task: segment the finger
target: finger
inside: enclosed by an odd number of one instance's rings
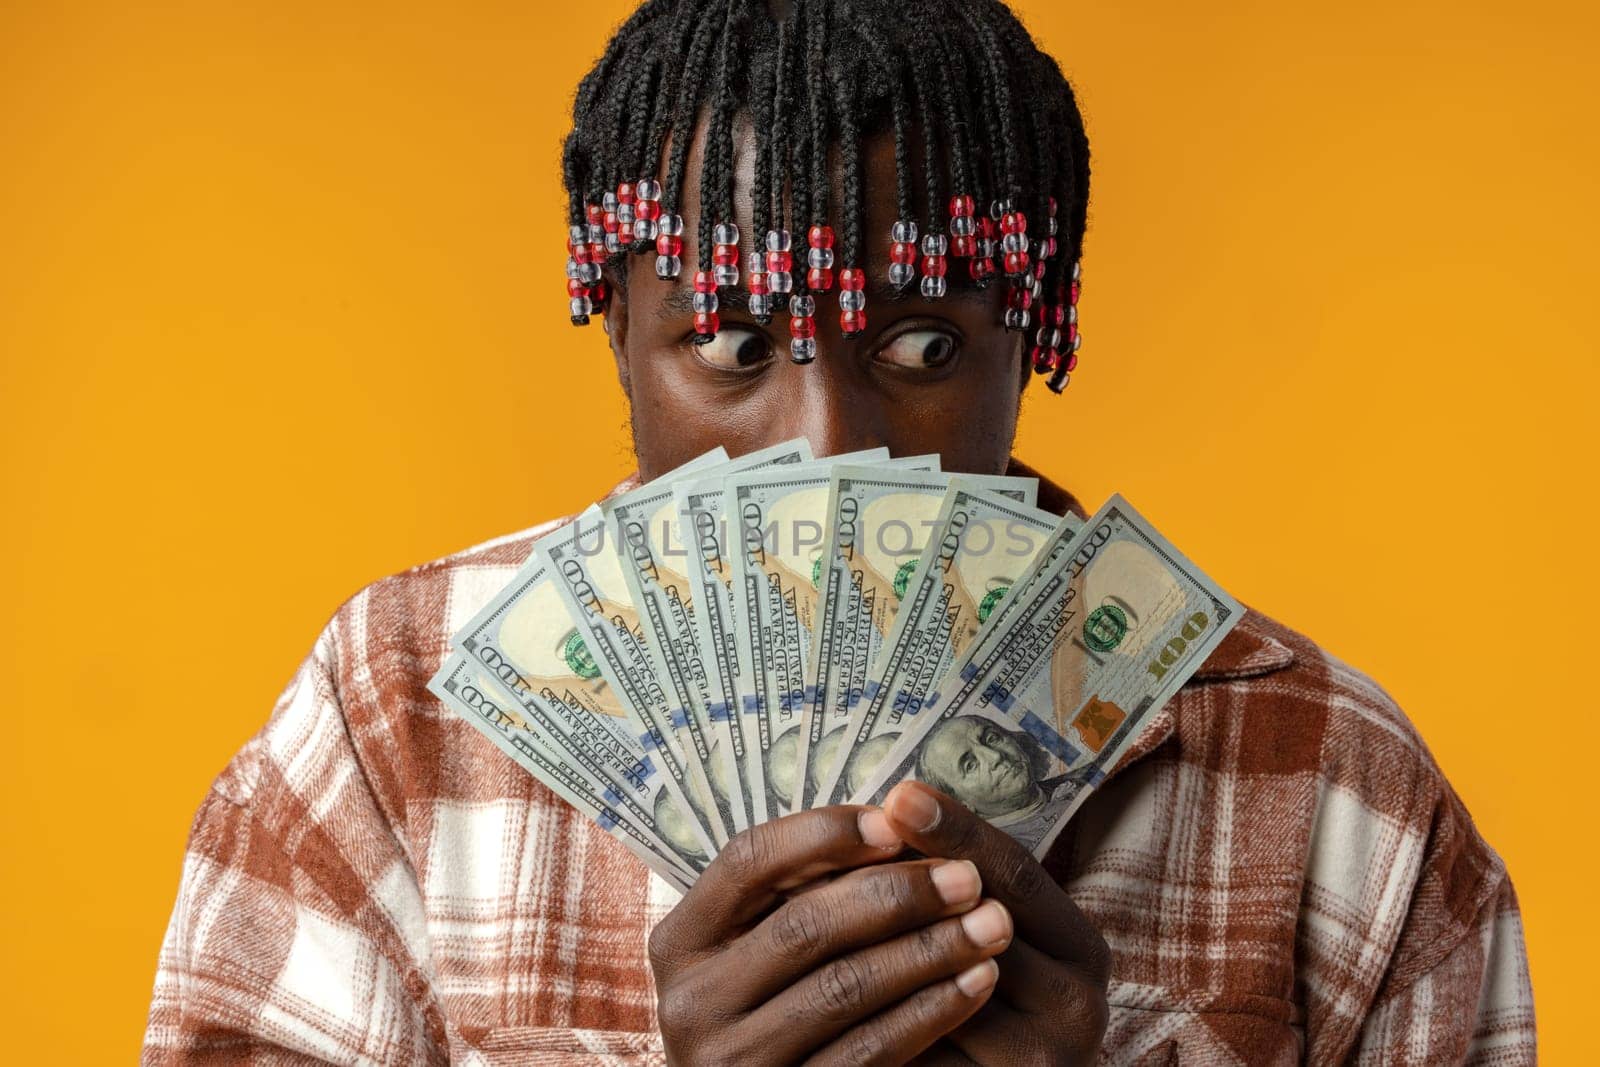
[[[947,1035],[911,1061],[917,1067],[971,1067],[975,1063],[948,1039]]]
[[[1018,937],[1012,943],[1001,960],[1002,966],[996,999],[1027,1013],[1050,1014],[1066,1017],[1089,1010],[1089,1002],[1100,997],[1101,992],[1080,968],[1049,956]]]
[[[757,1006],[828,960],[977,907],[982,886],[975,866],[968,861],[940,859],[901,862],[855,870],[786,901],[737,942],[731,962],[741,976],[744,1008]]]
[[[981,819],[955,800],[923,783],[908,780],[897,785],[887,796],[884,811],[890,826],[908,844],[929,855],[970,860],[977,866],[988,894],[1004,902],[1015,915],[1020,937],[1047,954],[1073,963],[1102,984],[1109,973],[1110,955],[1103,939],[1069,897],[1018,841]]]
[[[1010,916],[1001,903],[990,900],[961,916],[948,919],[825,963],[745,1017],[739,1025],[764,1036],[762,1048],[771,1048],[776,1059],[788,1061],[810,1050],[818,1037],[829,1040],[927,985],[957,975],[1006,949],[1013,932]]]
[[[920,1054],[986,1004],[994,988],[997,969],[993,960],[984,960],[953,977],[922,988],[899,1003],[845,1032],[806,1062],[823,1067],[834,1065],[899,1065]],[[953,1062],[966,1062],[963,1056]]]
[[[735,836],[700,876],[681,901],[652,931],[649,948],[658,976],[722,945],[774,905],[780,894],[835,870],[879,862],[896,854],[903,847],[878,809],[858,806],[830,806],[762,823]]]
[[[996,991],[983,1012],[950,1035],[950,1042],[978,1062],[1036,1062],[1041,1050],[1024,1043],[1024,1030],[1056,1052],[1079,1051],[1091,1062],[1107,1024],[1108,1010],[1103,992],[1089,981],[1077,968],[1053,959],[1017,938],[997,960],[999,972]]]
[[[950,1032],[945,1040],[968,1059],[980,1063],[1019,1063],[1061,1062],[1064,1049],[1052,1049],[1050,1056],[1038,1044],[1033,1023],[1029,1016],[1011,1007],[995,996],[985,1007],[981,1015],[976,1015]]]

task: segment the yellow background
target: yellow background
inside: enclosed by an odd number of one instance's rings
[[[629,468],[624,412],[599,332],[566,325],[557,152],[572,88],[625,6],[601,1],[557,22],[533,3],[100,3],[0,4],[0,666],[9,714],[0,754],[0,1014],[7,1060],[73,1042],[82,1060],[130,1061],[137,1046],[190,817],[213,775],[253,731],[335,605],[369,579],[585,504]],[[1595,958],[1593,791],[1600,778],[1592,683],[1579,670],[1595,658],[1596,262],[1600,14],[1593,3],[1363,0],[1318,5],[1215,0],[1031,1],[1023,13],[1078,84],[1095,155],[1080,375],[1064,397],[1030,397],[1018,450],[1094,503],[1120,489],[1229,589],[1376,676],[1406,707],[1515,878],[1525,910],[1545,1054],[1566,1063],[1588,1049]],[[484,456],[517,473],[489,486],[470,474]]]

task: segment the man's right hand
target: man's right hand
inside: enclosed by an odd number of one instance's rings
[[[735,837],[650,935],[649,952],[657,985],[659,1022],[669,1061],[676,1063],[903,1063],[963,1022],[989,1000],[998,974],[993,958],[1010,945],[1012,918],[998,901],[982,900],[978,871],[969,861],[892,860],[904,847],[878,809],[835,805],[764,823]]]

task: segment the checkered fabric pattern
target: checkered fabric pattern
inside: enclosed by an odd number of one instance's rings
[[[143,1053],[143,1063],[531,1063],[661,1060],[646,935],[677,899],[673,890],[444,708],[424,689],[458,627],[514,574],[533,541],[561,519],[411,570],[363,589],[337,612],[262,728],[219,775],[196,815],[160,960]],[[1107,938],[1115,956],[1103,1060],[1116,1063],[1533,1063],[1534,1015],[1517,900],[1501,861],[1482,839],[1411,725],[1379,686],[1297,634],[1252,610],[1071,823],[1045,863]],[[1077,508],[1068,495],[1046,482],[1040,503]]]

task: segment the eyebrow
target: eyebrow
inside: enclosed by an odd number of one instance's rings
[[[884,281],[869,281],[866,288],[867,306],[904,304],[918,294],[917,286],[912,285],[898,289]],[[673,288],[660,303],[655,316],[662,321],[693,314],[693,289],[679,285]],[[719,311],[733,310],[749,314],[748,291],[742,286],[719,291]],[[774,310],[786,312],[786,307],[780,302]],[[958,295],[959,291],[952,289],[951,296]]]

